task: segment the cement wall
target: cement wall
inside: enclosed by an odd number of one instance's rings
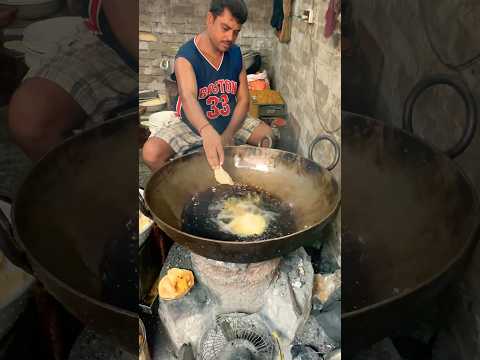
[[[447,74],[468,85],[478,107],[480,103],[480,61],[463,69],[455,69],[445,66],[434,51],[427,36],[428,33],[436,51],[444,61],[454,64],[459,64],[480,53],[480,33],[477,28],[480,21],[480,3],[475,0],[452,1],[448,0],[436,0],[435,6],[425,1],[425,11],[423,16],[417,0],[365,0],[352,2],[352,11],[353,23],[356,29],[364,28],[364,39],[370,39],[371,51],[366,53],[366,63],[370,65],[371,79],[378,79],[378,83],[370,83],[370,88],[365,88],[365,92],[374,92],[371,110],[372,115],[400,127],[402,123],[403,105],[410,91],[419,80],[433,74]],[[458,303],[447,316],[451,316],[451,324],[445,339],[457,343],[455,359],[480,359],[480,282],[478,277],[480,273],[480,250],[478,246],[471,265],[463,281],[456,285],[456,296]],[[432,91],[421,98],[415,111],[415,118],[419,125],[418,133],[439,147],[450,145],[458,139],[464,125],[465,110],[462,101],[453,91],[441,88]],[[478,166],[478,155],[480,151],[480,133],[477,129],[473,142],[465,152],[455,159],[480,192],[480,166]],[[383,66],[378,66],[378,59],[371,56],[376,48],[383,56]]]
[[[307,156],[308,146],[317,135],[329,135],[341,142],[341,121],[340,117],[341,95],[341,56],[338,41],[338,33],[329,39],[325,39],[323,35],[325,13],[329,2],[325,0],[296,0],[294,4],[294,16],[290,43],[286,44],[275,42],[274,47],[274,82],[277,90],[281,92],[287,103],[291,118],[298,123],[300,130],[298,151]],[[332,145],[326,145],[317,152],[317,160],[326,166],[331,158]],[[308,24],[302,21],[298,17],[304,9],[312,9],[314,13],[314,24]],[[333,172],[339,179],[341,165],[338,165]]]

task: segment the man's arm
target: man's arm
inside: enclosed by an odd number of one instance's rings
[[[113,33],[119,42],[127,51],[131,56],[138,60],[138,47],[139,37],[138,33],[139,25],[138,21],[139,17],[139,4],[138,0],[103,0],[102,7],[108,20],[108,21]]]
[[[240,74],[239,79],[239,85],[237,95],[237,103],[229,125],[222,135],[224,139],[228,144],[232,142],[232,139],[237,131],[240,129],[248,113],[250,104],[250,98],[248,88],[248,84],[246,71],[247,70],[243,69]]]
[[[175,60],[174,70],[177,81],[179,95],[181,99],[183,108],[188,120],[198,131],[208,124],[209,124],[197,99],[197,93],[198,91],[196,77],[192,66],[189,61],[180,57]]]
[[[175,74],[177,81],[179,96],[182,102],[183,109],[190,123],[197,129],[203,140],[203,144],[208,161],[211,167],[215,168],[223,164],[224,156],[223,148],[220,135],[215,130],[207,119],[197,99],[197,90],[198,92],[196,77],[192,66],[185,58],[177,58],[175,62]]]

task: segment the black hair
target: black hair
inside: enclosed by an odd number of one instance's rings
[[[225,8],[226,8],[231,12],[233,16],[240,24],[244,24],[247,20],[248,16],[248,10],[244,0],[212,0],[209,11],[216,17],[222,14]]]

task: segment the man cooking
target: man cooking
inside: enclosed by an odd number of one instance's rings
[[[212,0],[206,21],[206,29],[182,46],[177,53],[174,67],[179,96],[176,102],[176,120],[164,125],[155,132],[143,146],[143,159],[152,171],[158,169],[175,154],[181,154],[192,148],[203,145],[209,165],[214,169],[222,165],[224,160],[224,146],[236,143],[245,143],[256,145],[267,136],[271,136],[271,128],[259,120],[247,116],[249,108],[249,97],[246,70],[243,66],[241,50],[238,46],[234,45],[242,26],[247,21],[248,11],[243,0]]]
[[[14,94],[9,106],[9,127],[14,140],[32,160],[37,160],[71,133],[75,129],[103,121],[110,111],[122,105],[138,92],[138,0],[69,0],[69,4],[76,3],[83,11],[83,16],[87,19],[77,38],[69,42],[62,44],[58,52],[46,62],[29,70],[22,84]]]

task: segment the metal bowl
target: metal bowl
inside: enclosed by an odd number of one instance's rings
[[[140,233],[140,228],[139,231],[139,246],[140,248],[149,236],[152,230],[154,223],[154,221],[150,219],[147,215],[148,214],[142,214],[148,217],[151,221],[150,225],[142,231]],[[139,189],[139,193],[143,198],[144,194],[144,190],[143,189]]]
[[[4,337],[12,327],[20,315],[25,309],[30,295],[30,291],[34,282],[34,278],[25,273],[10,262],[0,250],[0,284],[7,271],[8,272],[15,276],[21,277],[22,281],[19,281],[9,289],[6,298],[3,297],[3,291],[0,291],[0,340]],[[2,217],[2,221],[9,220],[9,215],[11,206],[8,202],[0,200],[0,217]]]
[[[193,195],[217,184],[203,152],[198,152],[179,157],[168,163],[152,175],[145,189],[146,202],[155,222],[170,238],[199,255],[221,261],[241,263],[258,262],[282,256],[298,248],[309,244],[319,239],[323,227],[335,218],[340,202],[340,188],[332,174],[314,162],[295,154],[278,150],[248,146],[225,147],[225,161],[223,166],[237,183],[256,187],[273,195],[292,208],[295,221],[295,230],[290,234],[280,237],[263,240],[245,242],[225,241],[200,237],[184,232],[181,225],[183,208]]]
[[[151,359],[148,347],[146,332],[145,327],[141,319],[139,317],[139,360],[151,360]]]

